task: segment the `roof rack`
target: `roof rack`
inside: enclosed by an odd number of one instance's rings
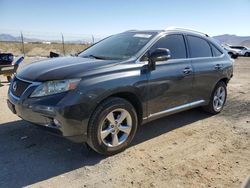
[[[177,30],[188,31],[193,32],[204,35],[207,37],[209,37],[209,35],[205,33],[190,29],[183,28],[179,27],[174,27],[173,26],[166,28],[165,31],[168,30]]]

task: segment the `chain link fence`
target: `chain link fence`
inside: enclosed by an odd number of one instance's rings
[[[51,52],[57,53],[61,55],[73,55],[77,54],[89,46],[105,37],[106,36],[100,36],[88,34],[78,34],[56,33],[47,33],[31,32],[1,31],[0,29],[0,53],[11,53],[16,56],[23,55],[30,57],[38,56],[43,57],[48,57]]]

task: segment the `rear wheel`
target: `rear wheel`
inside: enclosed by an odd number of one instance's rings
[[[223,108],[226,101],[227,94],[227,90],[226,85],[225,83],[221,81],[222,82],[218,82],[214,89],[210,98],[209,104],[208,105],[203,107],[205,111],[206,111],[212,114],[217,114],[221,112]]]
[[[120,98],[113,97],[108,99],[99,105],[92,116],[88,128],[88,140],[87,142],[89,146],[97,152],[101,154],[110,155],[115,154],[124,150],[131,142],[136,132],[138,123],[136,111],[131,103],[124,99]]]

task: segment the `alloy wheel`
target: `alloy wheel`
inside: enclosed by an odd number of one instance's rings
[[[220,88],[219,86],[215,92],[213,102],[213,106],[215,111],[219,112],[223,107],[225,100],[226,93],[225,88],[221,86]]]
[[[120,108],[112,111],[105,117],[102,123],[100,134],[101,140],[106,146],[111,147],[115,147],[120,145],[125,142],[128,138],[132,128],[132,118],[130,114],[127,110]]]

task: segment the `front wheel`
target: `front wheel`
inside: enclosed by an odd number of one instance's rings
[[[88,127],[88,140],[87,142],[89,146],[97,152],[101,154],[108,155],[112,155],[120,152],[124,150],[131,142],[136,132],[138,123],[137,114],[135,109],[131,103],[124,99],[115,97],[111,97],[113,98],[109,98],[99,105],[95,111],[90,119]]]
[[[226,101],[227,95],[227,90],[226,85],[225,83],[221,81],[222,82],[218,82],[215,87],[210,98],[209,104],[208,105],[203,107],[205,111],[206,111],[212,114],[217,114],[221,112],[223,108]]]
[[[248,53],[247,51],[245,54],[245,57],[249,57],[250,55],[249,51]]]

